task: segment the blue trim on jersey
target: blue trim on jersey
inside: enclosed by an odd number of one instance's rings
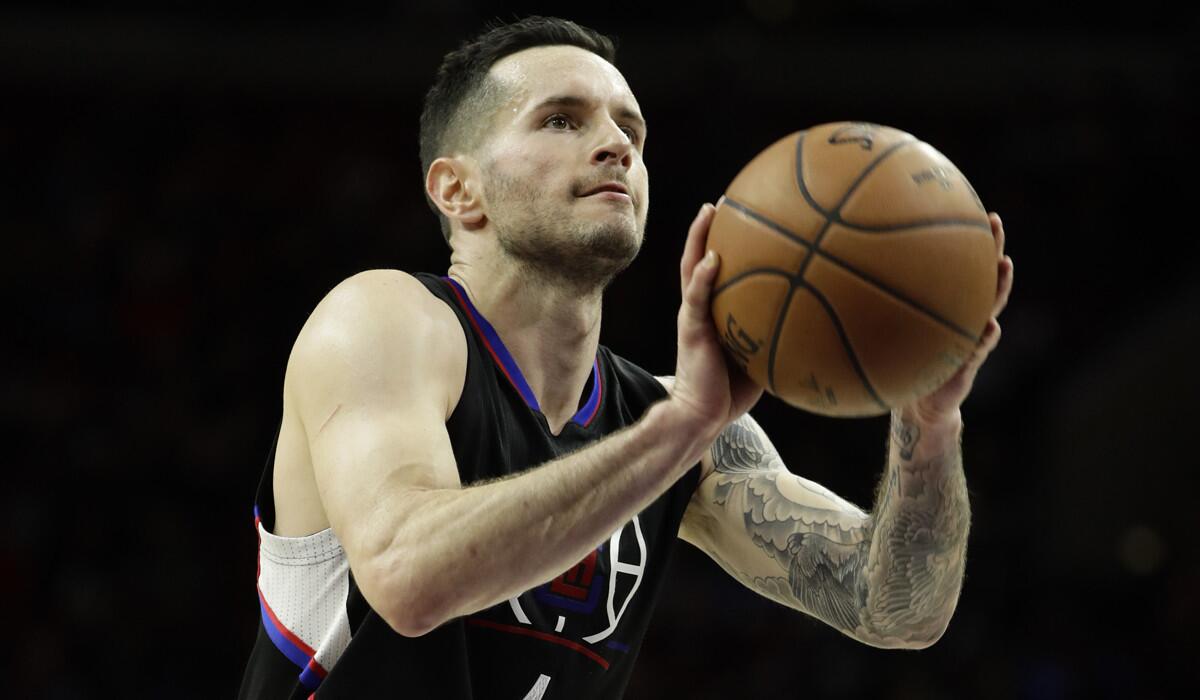
[[[600,399],[600,377],[598,361],[598,356],[594,361],[592,383],[592,391],[587,401],[571,419],[574,422],[582,426],[586,426],[594,415],[596,409]]]
[[[506,347],[493,327],[481,313],[476,309],[463,288],[452,278],[444,277],[459,293],[460,298],[464,301],[468,313],[476,323],[484,335],[485,343],[489,345],[497,359],[502,365],[514,385],[529,407],[540,412],[540,407],[534,394],[528,384],[511,354]]]
[[[303,670],[308,670],[308,665],[312,658],[287,638],[279,628],[275,625],[267,611],[260,596],[260,609],[264,627],[269,637],[276,647],[293,663]],[[304,681],[304,673],[301,673],[301,680]],[[309,686],[306,682],[306,686],[315,689],[315,685]]]
[[[307,689],[315,691],[319,686],[324,678],[313,668],[313,664],[309,663],[305,667],[299,676],[299,680]]]
[[[484,341],[490,348],[496,360],[500,362],[505,372],[529,408],[540,413],[540,406],[532,390],[529,386],[516,362],[493,327],[476,308],[463,288],[458,282],[448,276],[442,278],[455,289],[465,305],[465,310],[475,322],[484,335]],[[570,420],[585,428],[594,415],[601,397],[598,355],[593,364],[592,391],[587,401]]]

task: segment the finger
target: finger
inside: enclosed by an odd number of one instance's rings
[[[1004,258],[1005,234],[1002,220],[997,213],[993,212],[989,214],[989,218],[996,247],[998,260]]]
[[[947,382],[946,386],[954,385],[960,388],[965,392],[970,390],[979,371],[989,355],[999,342],[1001,331],[1000,326],[996,318],[991,318],[985,328],[980,341],[972,353],[954,376]]]
[[[980,348],[983,352],[984,358],[997,346],[1002,334],[1002,330],[997,318],[993,317],[989,321],[980,344]]]
[[[1012,289],[1013,281],[1013,261],[1011,257],[1005,256],[1001,261],[998,268],[997,291],[996,301],[991,315],[998,317],[1006,306]]]
[[[705,203],[701,207],[690,227],[680,265],[681,279],[681,292],[686,293],[694,269],[704,255],[706,248],[708,228],[711,222],[712,214],[715,209],[711,204]]]
[[[719,268],[719,257],[716,252],[709,250],[694,268],[690,277],[689,283],[684,292],[684,302],[680,312],[689,320],[704,323],[710,323],[710,302],[712,286]]]
[[[971,355],[964,365],[974,370],[981,366],[991,352],[998,344],[1001,334],[1001,329],[997,319],[993,317],[988,322],[980,339]]]

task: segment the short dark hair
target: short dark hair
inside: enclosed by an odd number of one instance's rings
[[[488,75],[492,66],[504,57],[529,48],[556,45],[571,45],[587,50],[615,65],[616,40],[571,21],[554,17],[530,16],[508,24],[495,20],[487,24],[483,33],[444,56],[433,85],[426,95],[420,119],[420,154],[423,178],[427,175],[434,160],[452,151],[473,149],[482,142],[493,114],[504,96]],[[432,201],[427,202],[439,219],[444,236],[449,241],[450,223]]]

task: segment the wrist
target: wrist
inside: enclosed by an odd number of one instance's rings
[[[677,457],[681,470],[688,469],[702,458],[704,453],[720,433],[724,426],[716,424],[712,419],[699,415],[689,404],[671,397],[653,404],[641,420],[648,436],[658,444],[668,447]]]
[[[922,409],[919,403],[904,405],[899,409],[900,419],[904,422],[914,424],[920,429],[922,435],[930,437],[940,435],[952,436],[957,437],[963,426],[960,407],[956,407],[949,411],[933,411]]]

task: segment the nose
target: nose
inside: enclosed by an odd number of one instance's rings
[[[627,170],[633,166],[633,146],[628,135],[614,122],[609,119],[601,132],[600,142],[593,151],[591,160],[594,165],[618,165]]]

